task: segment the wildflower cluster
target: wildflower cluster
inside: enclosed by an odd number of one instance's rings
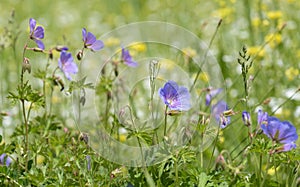
[[[258,126],[267,137],[271,139],[274,144],[279,144],[279,148],[277,145],[276,148],[271,150],[270,153],[280,152],[284,152],[289,151],[296,148],[296,146],[295,142],[297,141],[298,137],[296,129],[290,122],[286,121],[281,121],[277,118],[273,116],[269,116],[267,112],[262,112],[264,111],[260,110],[257,113],[257,122]],[[244,111],[242,114],[242,118],[245,125],[248,127],[252,125],[251,120],[250,114],[248,112]]]

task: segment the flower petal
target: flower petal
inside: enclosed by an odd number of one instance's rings
[[[34,38],[41,39],[45,38],[44,37],[44,28],[41,26],[40,26],[36,27],[36,29],[34,31],[34,35],[33,33]]]
[[[30,18],[29,23],[30,28],[30,32],[31,34],[34,30],[36,26],[36,20],[32,18]]]
[[[92,43],[96,42],[96,37],[90,32],[88,32],[86,37],[85,44],[85,45],[89,45],[87,46],[94,44]]]
[[[37,45],[39,48],[44,50],[45,48],[44,43],[40,40],[34,39],[36,40],[34,40]]]
[[[104,43],[100,40],[96,40],[89,48],[94,51],[96,51],[100,50],[104,47]]]
[[[86,37],[87,35],[86,34],[87,32],[85,28],[83,28],[82,31],[82,37],[84,44],[86,41]]]

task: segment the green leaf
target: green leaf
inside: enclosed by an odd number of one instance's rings
[[[201,173],[200,173],[199,177],[198,175],[199,181],[197,186],[200,187],[205,187],[208,180],[209,179],[207,175],[205,175],[207,174],[203,172]]]

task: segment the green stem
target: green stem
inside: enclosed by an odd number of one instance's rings
[[[24,150],[25,156],[25,171],[27,171],[28,161],[28,124],[26,115],[25,104],[25,100],[23,99],[21,99],[22,111],[24,121],[25,131],[24,137],[25,141],[25,146]]]
[[[219,135],[220,127],[220,123],[218,126],[217,135],[215,139],[215,140],[212,153],[210,159],[208,167],[209,170],[210,168],[211,162],[214,155],[214,153],[218,139]]]
[[[206,61],[208,54],[209,51],[213,42],[220,27],[222,22],[222,19],[220,19],[211,39],[208,47],[206,51],[205,52],[204,57],[202,62],[204,63],[202,63],[203,65]],[[191,92],[195,85],[197,81],[199,76],[201,75],[199,74],[203,71],[202,70],[200,66],[199,69],[193,82],[192,86],[191,86],[189,91]]]
[[[204,133],[201,133],[201,138],[200,136],[201,140],[201,145],[200,158],[200,166],[202,170],[203,167],[203,149],[202,151],[203,147],[203,139]]]
[[[43,92],[45,107],[45,113],[46,117],[48,115],[47,110],[48,110],[47,107],[47,103],[49,103],[45,100],[47,100],[46,93],[46,86],[47,72],[48,68],[50,64],[49,61],[50,61],[48,57],[47,63],[45,69],[45,73],[43,79]]]
[[[175,170],[175,186],[179,186],[178,180],[179,182],[178,177],[178,162],[177,157],[174,164]]]
[[[164,127],[164,136],[166,136],[167,126],[167,111],[168,107],[166,104],[165,110],[165,114]]]
[[[257,175],[259,176],[257,176],[258,180],[258,186],[264,187],[263,186],[264,180],[261,184],[262,167],[262,153],[260,153],[259,158],[259,171]]]

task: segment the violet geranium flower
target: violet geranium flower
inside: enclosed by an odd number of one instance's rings
[[[29,21],[30,31],[30,39],[32,39],[36,43],[39,48],[44,50],[45,48],[44,43],[40,40],[44,38],[44,28],[41,26],[36,26],[36,20],[32,18],[31,17]]]
[[[11,162],[12,164],[12,159],[4,153],[0,155],[0,165],[4,165],[4,163],[7,167],[10,166]]]
[[[122,47],[121,61],[125,63],[127,65],[131,67],[137,67],[138,65],[138,63],[134,61],[133,61],[132,57],[129,52],[129,51],[123,48]]]
[[[225,101],[221,100],[219,102],[212,106],[211,113],[212,115],[220,125],[220,126],[222,129],[226,127],[229,123],[230,125],[230,118],[229,114],[227,117],[224,113],[228,110],[229,110],[229,108]]]
[[[93,51],[97,51],[101,50],[104,46],[104,44],[101,40],[97,40],[95,36],[90,32],[87,32],[85,28],[83,28],[82,31],[82,36],[84,44],[84,47],[92,50]]]
[[[294,148],[296,148],[296,146],[295,142],[297,141],[298,137],[296,130],[296,129],[290,122],[286,121],[281,121],[275,117],[268,117],[267,122],[268,123],[262,123],[261,125],[261,129],[262,129],[264,134],[268,136],[273,141],[277,143],[283,144],[283,146],[276,151],[278,152],[288,151]]]
[[[220,88],[216,89],[208,88],[208,93],[206,95],[206,104],[205,102],[206,106],[209,106],[211,103],[212,98],[214,97],[222,91],[224,89]]]
[[[65,52],[67,51],[62,51],[58,60],[58,65],[59,67],[63,72],[68,80],[71,80],[71,75],[69,74],[76,74],[78,72],[78,68],[76,63],[75,63],[71,54],[72,53]]]
[[[170,110],[185,111],[189,110],[191,108],[190,99],[190,94],[187,88],[182,86],[178,86],[176,82],[172,81],[168,81],[164,86],[163,88],[160,88],[158,92],[162,101],[167,105]]]

